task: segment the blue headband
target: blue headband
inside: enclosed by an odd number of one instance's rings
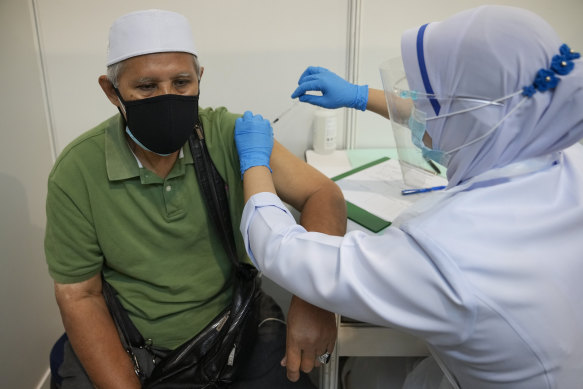
[[[522,94],[527,97],[530,97],[535,94],[537,90],[541,92],[556,88],[560,80],[556,75],[564,76],[570,73],[574,67],[573,59],[577,59],[580,58],[580,53],[573,51],[568,45],[564,44],[559,48],[560,54],[553,56],[551,63],[550,69],[541,68],[537,73],[534,82],[530,85],[524,87]]]
[[[427,94],[431,95],[435,94],[430,83],[427,71],[424,57],[424,53],[423,44],[424,34],[428,24],[424,24],[426,25],[421,26],[418,32],[416,46],[418,62],[423,83]],[[433,108],[436,115],[439,115],[440,109],[440,105],[436,98],[430,97],[429,100]]]

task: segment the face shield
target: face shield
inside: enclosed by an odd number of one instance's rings
[[[502,105],[501,101],[492,101],[486,98],[458,96],[443,96],[410,89],[405,72],[402,57],[396,57],[381,64],[380,71],[382,81],[403,178],[405,184],[413,188],[422,188],[435,185],[437,176],[445,176],[446,168],[453,152],[468,145],[468,143],[446,150],[442,150],[438,147],[439,139],[430,139],[431,131],[427,131],[428,127],[433,129],[445,126],[448,117],[492,105]],[[460,133],[460,140],[465,135]]]
[[[391,123],[394,138],[402,174],[405,185],[414,188],[422,188],[430,186],[429,182],[435,179],[437,172],[444,173],[445,168],[427,160],[423,157],[421,148],[413,143],[413,134],[411,127],[415,128],[416,133],[422,132],[421,139],[425,131],[422,125],[415,125],[414,120],[419,119],[419,122],[427,122],[421,112],[416,112],[413,98],[420,98],[425,101],[416,100],[420,108],[428,102],[422,94],[420,95],[409,89],[401,57],[395,57],[381,64],[380,72]]]

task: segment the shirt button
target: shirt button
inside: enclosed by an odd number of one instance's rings
[[[169,184],[168,186],[165,187],[167,188],[165,188],[167,192],[169,192],[173,189],[172,188]]]

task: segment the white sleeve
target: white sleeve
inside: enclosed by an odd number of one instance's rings
[[[465,291],[460,282],[444,279],[443,275],[409,235],[397,228],[388,228],[383,235],[370,235],[360,231],[354,231],[342,237],[331,236],[306,230],[297,224],[283,203],[272,193],[259,193],[250,198],[245,207],[241,223],[241,230],[247,251],[253,262],[266,276],[299,297],[313,304],[343,315],[374,324],[399,328],[422,337],[435,344],[456,344],[469,335],[475,318],[473,299]]]

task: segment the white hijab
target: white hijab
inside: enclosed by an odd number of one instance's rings
[[[522,9],[504,6],[484,6],[459,13],[441,22],[429,23],[423,35],[422,48],[428,79],[435,94],[447,96],[471,96],[495,99],[512,94],[533,83],[539,69],[550,69],[552,56],[559,54],[559,47],[563,44],[552,27],[537,15]],[[583,60],[576,59],[574,68],[568,75],[558,76],[561,80],[554,90],[543,92],[538,91],[505,119],[496,130],[484,139],[453,153],[448,166],[448,178],[450,187],[489,170],[530,158],[541,156],[567,148],[583,138]],[[520,94],[505,101],[503,106],[491,106],[427,122],[427,131],[432,138],[434,149],[447,151],[476,139],[492,128],[525,97]],[[404,32],[401,43],[403,60],[410,88],[419,91],[426,91],[421,75],[417,46],[419,28]],[[441,109],[440,115],[448,114],[447,109]],[[580,53],[583,48],[572,47]]]

